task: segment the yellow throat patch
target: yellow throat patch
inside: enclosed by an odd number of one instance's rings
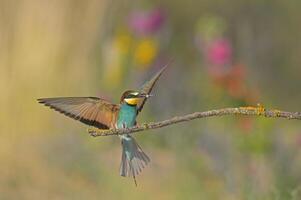
[[[127,104],[132,105],[137,105],[139,102],[139,98],[125,98],[124,100]]]

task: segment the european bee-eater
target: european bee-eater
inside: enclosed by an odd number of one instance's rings
[[[97,97],[70,97],[48,98],[44,98],[38,99],[38,102],[43,104],[67,116],[99,129],[99,131],[109,129],[116,129],[128,128],[136,125],[136,118],[138,114],[142,109],[155,84],[167,66],[165,66],[149,81],[144,84],[141,89],[136,91],[132,90],[125,91],[122,95],[119,104],[114,104]],[[150,161],[149,157],[144,152],[132,136],[126,134],[120,136],[122,148],[122,153],[120,169],[120,176],[133,176],[136,185],[135,178]]]

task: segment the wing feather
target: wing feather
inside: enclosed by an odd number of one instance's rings
[[[166,64],[159,72],[154,75],[152,79],[147,82],[141,87],[140,92],[147,94],[150,94],[155,84],[165,70],[168,66],[168,64]],[[138,105],[137,106],[137,112],[140,112],[142,109],[147,99],[148,98],[141,98],[141,99]]]
[[[113,104],[105,100],[95,97],[60,97],[58,98],[44,98],[38,99],[38,102],[55,110],[69,117],[82,122],[83,123],[102,129],[106,129],[113,128],[116,122],[118,113],[120,109],[120,106],[116,104]]]

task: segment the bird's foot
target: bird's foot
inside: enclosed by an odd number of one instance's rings
[[[125,127],[121,129],[121,132],[124,132],[120,135],[124,134],[127,134],[129,132],[130,128],[131,127]]]

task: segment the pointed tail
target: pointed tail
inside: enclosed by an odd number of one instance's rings
[[[121,137],[122,151],[122,157],[120,169],[120,175],[123,176],[133,176],[136,186],[137,184],[136,183],[135,176],[139,174],[146,165],[150,162],[150,158],[145,154],[141,148],[137,143],[134,138],[129,135],[122,135]]]

